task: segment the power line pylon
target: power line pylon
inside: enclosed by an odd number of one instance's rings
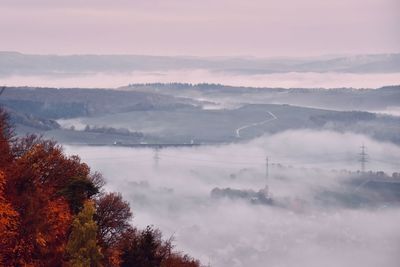
[[[365,145],[363,145],[359,148],[361,148],[361,152],[359,154],[359,161],[361,165],[361,172],[364,173],[366,172],[366,164],[368,161],[368,154],[366,153],[366,149]]]

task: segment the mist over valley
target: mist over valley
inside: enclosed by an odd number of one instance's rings
[[[296,89],[236,87],[208,84],[148,84],[135,84],[115,89],[7,87],[1,96],[0,102],[9,113],[19,135],[34,132],[60,142],[68,155],[78,155],[94,169],[106,177],[106,190],[121,192],[129,202],[134,212],[134,223],[143,228],[151,224],[162,230],[165,236],[175,238],[177,246],[207,265],[216,266],[292,266],[301,261],[303,266],[397,266],[398,258],[400,186],[399,166],[400,158],[400,118],[388,111],[399,109],[400,91],[398,85],[372,89]]]

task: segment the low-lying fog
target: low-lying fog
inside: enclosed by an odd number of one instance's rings
[[[4,77],[0,78],[1,84],[9,86],[22,86],[24,85],[46,87],[75,87],[98,88],[111,88],[123,86],[134,83],[151,83],[156,82],[165,83],[176,82],[197,84],[198,83],[214,83],[235,86],[299,88],[340,88],[344,87],[363,88],[377,88],[386,85],[394,85],[400,83],[400,73],[371,73],[367,74],[347,73],[336,73],[332,72],[322,73],[309,72],[301,73],[296,72],[286,73],[264,74],[254,74],[219,72],[213,72],[206,70],[180,70],[182,71],[139,72],[91,73],[65,74],[54,74],[46,76],[42,75],[17,75]]]
[[[315,193],[322,188],[340,188],[339,184],[344,178],[340,172],[330,172],[331,169],[359,170],[358,154],[363,143],[367,148],[369,156],[368,170],[399,171],[400,147],[387,143],[380,143],[360,135],[343,133],[304,131],[292,131],[270,136],[265,136],[247,143],[240,144],[159,150],[157,155],[154,150],[114,147],[65,146],[67,154],[77,154],[95,170],[102,172],[107,180],[107,190],[122,192],[130,203],[135,215],[133,223],[142,227],[151,224],[161,229],[167,238],[174,235],[178,248],[200,259],[203,264],[219,267],[250,266],[254,267],[277,266],[326,266],[374,266],[397,267],[400,261],[400,207],[391,206],[370,208],[327,207],[312,204]],[[210,198],[210,192],[214,187],[259,190],[265,186],[265,156],[270,160],[268,185],[273,197],[299,199],[309,203],[302,208],[281,208],[264,205],[256,205],[244,200]]]

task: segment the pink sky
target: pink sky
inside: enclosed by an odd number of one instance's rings
[[[177,55],[222,56],[242,55],[263,56],[312,56],[326,54],[354,54],[400,52],[400,0],[226,0],[83,0],[1,0],[0,11],[0,50],[40,54],[132,54]]]

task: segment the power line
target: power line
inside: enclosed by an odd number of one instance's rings
[[[268,182],[270,167],[273,167],[281,165],[296,168],[306,167],[310,168],[314,164],[338,162],[355,162],[350,159],[335,159],[319,160],[312,162],[307,163],[303,162],[302,163],[293,161],[287,162],[283,161],[273,162],[270,161],[269,157],[253,157],[255,156],[246,157],[247,160],[243,161],[239,159],[236,161],[204,158],[173,155],[164,152],[161,156],[167,160],[177,159],[178,160],[202,163],[206,163],[214,165],[228,165],[257,166],[264,166],[265,170],[265,178]],[[358,161],[361,165],[361,171],[364,172],[366,171],[366,166],[369,161],[369,155],[366,153],[367,149],[364,145],[360,147],[361,151],[358,155],[359,156]],[[127,159],[132,159],[132,155],[128,156],[120,156],[98,157],[86,157],[86,159],[100,160]],[[152,161],[156,167],[160,164],[161,155],[160,154],[160,150],[156,149],[153,149],[153,159],[149,158],[148,161]],[[396,164],[398,162],[384,160],[374,159],[374,161],[383,162],[387,164]],[[145,161],[144,157],[140,157],[134,160],[137,161]],[[256,161],[248,161],[248,159],[253,159]]]

